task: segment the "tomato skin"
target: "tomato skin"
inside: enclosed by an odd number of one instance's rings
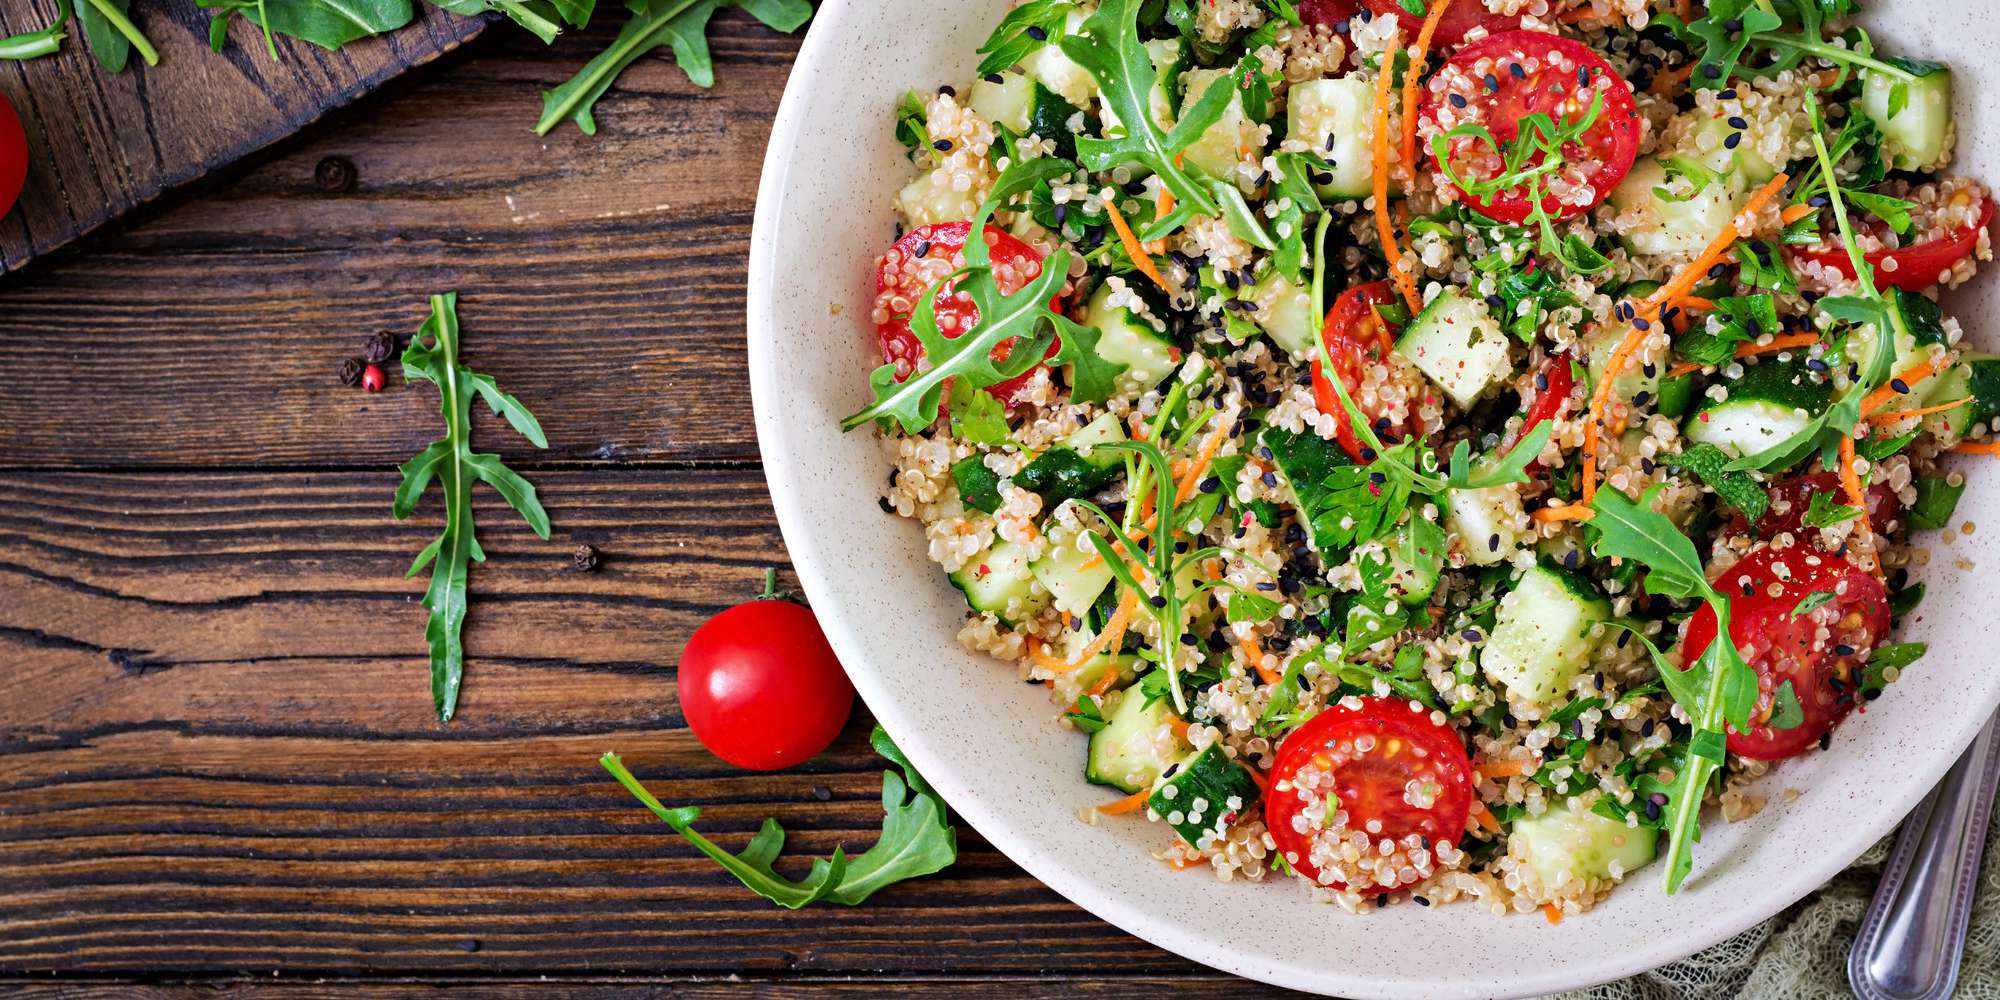
[[[1380,886],[1321,881],[1321,870],[1310,859],[1310,836],[1294,828],[1295,818],[1305,814],[1309,825],[1318,825],[1289,783],[1317,758],[1323,758],[1331,744],[1368,737],[1376,742],[1371,750],[1334,768],[1334,784],[1340,808],[1348,814],[1350,828],[1359,829],[1378,819],[1382,827],[1368,835],[1398,840],[1413,834],[1427,838],[1430,844],[1447,843],[1455,847],[1464,833],[1474,794],[1471,765],[1460,736],[1447,725],[1432,721],[1431,714],[1402,699],[1366,697],[1356,706],[1334,703],[1287,736],[1281,744],[1265,798],[1265,822],[1278,851],[1295,872],[1317,885],[1368,891]],[[1412,806],[1403,800],[1405,783],[1415,777],[1434,781],[1440,786],[1429,807]]]
[[[885,360],[899,365],[899,379],[906,376],[923,354],[922,345],[911,328],[909,315],[888,305],[897,296],[907,299],[912,310],[928,286],[899,273],[893,264],[918,258],[949,260],[961,252],[970,229],[970,222],[930,223],[906,232],[877,264],[877,309],[888,313],[876,326]],[[1038,275],[1041,254],[1017,238],[989,224],[985,231],[994,238],[989,248],[989,260],[995,267],[1033,262],[1034,269],[995,275],[1001,292],[1011,294]],[[934,298],[934,312],[944,337],[953,339],[970,329],[978,321],[978,310],[967,297],[942,292]],[[1009,406],[1019,405],[1022,388],[1044,366],[1037,366],[1016,377],[993,384],[986,389]],[[1011,338],[996,347],[993,357],[1003,359],[1014,342]],[[1047,356],[1052,357],[1061,350],[1058,342],[1050,343]],[[1058,308],[1059,300],[1051,299],[1051,308]]]
[[[25,184],[28,168],[28,148],[22,123],[4,96],[0,96],[0,217],[6,216],[14,205]]]
[[[1360,8],[1356,0],[1300,0],[1297,10],[1301,23],[1307,26],[1331,26],[1347,22],[1357,15]]]
[[[1391,281],[1381,280],[1347,288],[1336,300],[1325,318],[1321,334],[1350,398],[1356,392],[1363,374],[1370,365],[1381,363],[1393,347],[1396,332],[1384,323],[1374,307],[1401,301]],[[1320,360],[1316,358],[1311,365],[1316,408],[1335,416],[1337,441],[1350,458],[1357,462],[1369,462]],[[1378,434],[1401,430],[1378,428]]]
[[[1440,17],[1432,39],[1433,45],[1443,50],[1458,44],[1474,27],[1485,27],[1490,33],[1512,32],[1522,27],[1522,17],[1490,13],[1481,2],[1453,3]],[[1401,22],[1407,38],[1414,40],[1426,18],[1409,12],[1396,0],[1364,0],[1365,5],[1373,14],[1393,16]]]
[[[1845,505],[1848,500],[1836,472],[1825,470],[1781,480],[1768,489],[1773,505],[1756,523],[1755,534],[1766,541],[1785,531],[1800,537],[1804,514],[1809,510],[1812,495],[1816,493],[1832,494],[1835,502]],[[1877,533],[1887,533],[1903,515],[1902,503],[1893,488],[1885,482],[1870,484],[1863,493],[1871,526]],[[1738,514],[1734,528],[1742,530],[1742,517]],[[1778,509],[1781,505],[1785,508],[1781,514]]]
[[[728,609],[708,620],[691,636],[680,658],[677,688],[683,714],[699,741],[720,759],[745,769],[765,771],[792,767],[820,753],[837,737],[851,713],[854,692],[810,609],[785,599],[758,599]]]
[[[1545,64],[1553,52],[1589,73],[1592,80],[1604,79],[1603,103],[1595,123],[1581,138],[1563,147],[1563,162],[1589,169],[1577,179],[1588,183],[1592,196],[1587,203],[1560,201],[1545,189],[1540,206],[1557,222],[1579,215],[1599,204],[1629,171],[1638,153],[1642,124],[1630,84],[1598,54],[1578,41],[1541,32],[1521,30],[1494,34],[1459,49],[1433,79],[1445,82],[1442,91],[1429,88],[1419,116],[1423,136],[1449,131],[1443,122],[1463,120],[1468,114],[1451,103],[1453,81],[1479,81],[1490,71],[1498,90],[1476,83],[1471,94],[1461,93],[1476,120],[1503,146],[1518,135],[1521,120],[1533,113],[1545,114],[1558,123],[1581,115],[1589,101],[1570,109],[1578,99],[1575,72]],[[1501,190],[1483,201],[1458,189],[1465,203],[1489,218],[1517,226],[1525,221],[1535,206],[1524,187]],[[1487,150],[1483,144],[1464,136],[1450,142],[1454,169],[1481,178],[1458,158]],[[1540,68],[1517,77],[1506,69],[1529,57],[1537,60]],[[1436,163],[1429,141],[1424,140],[1423,155]],[[1441,186],[1453,184],[1440,170],[1436,178]],[[1481,60],[1489,61],[1486,71],[1477,67]]]
[[[1992,199],[1983,201],[1980,215],[1975,225],[1952,231],[1942,238],[1898,249],[1881,249],[1864,254],[1864,260],[1873,268],[1876,284],[1915,292],[1922,291],[1936,284],[1960,260],[1972,254],[1977,248],[1979,234],[1990,225],[1994,212]],[[1799,259],[1829,268],[1852,280],[1857,276],[1845,248],[1821,244],[1816,246],[1796,248],[1791,251]],[[1893,270],[1883,270],[1882,263],[1893,258],[1898,266]]]
[[[1862,669],[1856,653],[1840,654],[1842,645],[1854,651],[1871,650],[1890,629],[1887,590],[1879,580],[1838,556],[1818,553],[1809,546],[1795,545],[1782,550],[1767,546],[1758,548],[1722,574],[1714,585],[1729,598],[1732,640],[1758,675],[1759,695],[1747,733],[1727,726],[1727,749],[1742,756],[1762,760],[1785,759],[1813,746],[1853,709]],[[1687,623],[1682,642],[1684,663],[1701,655],[1717,635],[1717,618],[1705,603]],[[1794,728],[1781,730],[1768,725],[1777,688],[1790,681],[1803,716]],[[1792,614],[1804,598],[1820,590],[1838,595],[1817,610],[1795,619]],[[1835,622],[1825,643],[1816,635],[1826,617]]]

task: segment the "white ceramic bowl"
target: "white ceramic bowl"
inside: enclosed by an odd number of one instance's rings
[[[1990,576],[2000,561],[2000,465],[1978,464],[1959,517],[1991,526],[1950,546],[1934,542],[1928,596],[1904,637],[1930,642],[1932,652],[1881,700],[1841,725],[1831,750],[1788,763],[1765,781],[1772,804],[1749,821],[1728,824],[1711,815],[1692,879],[1676,897],[1662,895],[1658,866],[1645,868],[1591,913],[1552,926],[1535,915],[1496,918],[1472,906],[1398,907],[1359,917],[1316,902],[1296,883],[1223,883],[1198,872],[1177,872],[1149,857],[1164,828],[1127,818],[1086,827],[1073,814],[1107,796],[1081,780],[1082,740],[1052,725],[1056,712],[1042,687],[1020,684],[1013,668],[964,650],[955,640],[966,606],[926,555],[917,525],[878,511],[888,463],[873,431],[841,434],[836,421],[867,402],[865,373],[880,360],[868,322],[873,260],[893,239],[892,195],[912,172],[890,130],[892,104],[906,90],[968,81],[981,42],[1005,6],[992,0],[826,0],[812,24],[779,111],[761,181],[750,260],[749,356],[758,434],[775,507],[793,562],[830,640],[866,703],[960,815],[1014,861],[1058,892],[1121,928],[1178,954],[1229,972],[1293,988],[1351,996],[1420,997],[1530,995],[1615,979],[1685,956],[1768,917],[1822,883],[1895,825],[1946,769],[2000,700],[2000,671],[1992,667],[1996,608]],[[1874,17],[1885,50],[1950,62],[1956,74],[1959,168],[1990,181],[2000,179],[2000,84],[1991,68],[2000,28],[1974,4],[1884,1]],[[1982,329],[1996,304],[1996,280],[1984,275],[1947,304],[1982,344],[2000,340]],[[1790,787],[1805,793],[1789,803],[1777,794]]]

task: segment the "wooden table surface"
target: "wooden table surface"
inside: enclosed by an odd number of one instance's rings
[[[666,58],[645,59],[598,108],[599,136],[531,134],[539,96],[610,41],[619,17],[547,49],[507,24],[274,148],[0,281],[0,976],[0,996],[333,995],[329,980],[363,980],[370,998],[455,983],[465,996],[519,997],[557,983],[580,996],[734,992],[957,995],[1256,995],[1258,988],[1202,969],[1113,929],[1043,887],[962,826],[960,862],[946,873],[885,890],[863,907],[783,911],[752,895],[643,811],[594,764],[614,748],[668,801],[706,806],[705,828],[735,846],[768,814],[784,821],[801,853],[870,843],[879,824],[879,771],[860,714],[828,754],[784,774],[746,774],[707,756],[683,726],[672,665],[689,632],[784,558],[755,450],[744,366],[744,271],[758,164],[797,43],[731,13],[716,24],[717,87],[697,91]],[[334,372],[373,330],[414,330],[430,291],[459,290],[466,357],[539,413],[551,445],[538,453],[483,416],[474,435],[541,486],[555,535],[540,542],[488,492],[477,500],[488,563],[474,572],[467,680],[457,722],[434,722],[427,690],[420,580],[402,573],[439,524],[435,494],[408,523],[389,516],[397,465],[438,432],[435,390],[393,380],[379,396],[341,387]],[[359,181],[345,194],[316,187],[315,168],[330,156],[352,161]],[[598,572],[569,569],[578,542],[602,550]]]

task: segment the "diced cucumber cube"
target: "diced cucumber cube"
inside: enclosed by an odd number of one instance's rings
[[[1567,803],[1554,805],[1540,816],[1524,818],[1514,822],[1509,841],[1510,852],[1523,859],[1539,878],[1544,890],[1552,892],[1569,881],[1582,882],[1601,879],[1619,879],[1655,859],[1659,830],[1646,826],[1631,827],[1587,809],[1569,808]]]
[[[1455,288],[1445,288],[1406,326],[1394,349],[1440,387],[1460,408],[1468,408],[1511,374],[1508,339],[1481,300],[1469,296]]]
[[[1504,687],[1513,701],[1538,709],[1552,709],[1564,701],[1573,678],[1585,668],[1598,644],[1598,627],[1612,616],[1609,602],[1589,581],[1557,567],[1540,564],[1530,569],[1499,603],[1495,624],[1482,652],[1480,664],[1489,678]]]
[[[1172,704],[1166,698],[1148,701],[1146,695],[1135,686],[1105,697],[1106,726],[1090,737],[1085,774],[1090,783],[1114,787],[1129,793],[1149,788],[1188,751],[1187,743],[1174,733]]]

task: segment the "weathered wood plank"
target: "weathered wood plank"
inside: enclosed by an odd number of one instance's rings
[[[880,821],[878,769],[859,713],[831,752],[792,772],[751,775],[710,758],[682,727],[671,666],[689,631],[782,553],[756,469],[541,471],[534,476],[556,521],[556,541],[539,542],[494,501],[479,505],[489,562],[475,570],[467,688],[459,722],[441,726],[429,718],[419,606],[401,568],[435,525],[433,509],[400,526],[386,516],[391,474],[39,474],[0,476],[0,662],[9,665],[0,704],[0,971],[171,970],[705,972],[1182,972],[1188,964],[1135,942],[1054,896],[966,830],[961,862],[945,875],[890,889],[863,908],[784,912],[747,893],[638,807],[594,765],[599,752],[616,748],[665,799],[709,806],[703,826],[738,846],[767,814],[787,824],[801,853],[869,843]],[[565,569],[575,540],[598,544],[605,563],[590,575]]]
[[[460,290],[468,361],[495,376],[539,413],[552,443],[540,461],[650,461],[755,457],[743,350],[743,275],[758,167],[795,41],[732,11],[715,22],[716,89],[695,89],[668,59],[644,59],[600,105],[600,134],[590,138],[567,126],[542,139],[530,132],[542,88],[558,83],[608,40],[617,18],[547,50],[508,27],[482,42],[481,58],[439,67],[336,130],[292,145],[234,182],[227,197],[194,199],[91,241],[91,253],[47,260],[22,279],[0,283],[0,365],[35,376],[0,385],[0,465],[94,467],[274,464],[387,465],[402,461],[436,433],[431,390],[369,396],[338,385],[333,372],[376,329],[415,330],[431,290]],[[359,179],[351,193],[321,192],[312,180],[317,163],[335,155],[353,162]],[[521,446],[481,414],[477,434],[511,458]]]
[[[169,189],[188,182],[289,135],[333,108],[347,103],[479,34],[486,22],[480,18],[462,18],[422,3],[417,21],[389,36],[357,42],[334,54],[291,39],[280,39],[274,63],[254,26],[238,21],[224,54],[211,53],[207,43],[210,14],[190,0],[134,4],[131,17],[160,52],[160,64],[148,67],[135,54],[126,72],[111,75],[96,63],[75,31],[59,55],[9,64],[0,71],[0,91],[21,113],[29,138],[33,169],[19,206],[0,223],[0,273],[16,270],[32,258],[62,246]],[[54,0],[33,0],[0,7],[0,36],[42,27],[54,19]]]

